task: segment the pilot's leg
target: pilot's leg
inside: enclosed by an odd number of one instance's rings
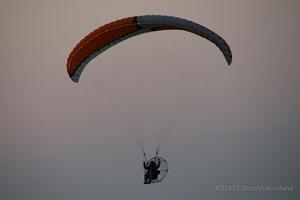
[[[151,183],[150,182],[150,176],[149,172],[146,172],[144,177],[145,181],[144,183],[147,184]]]
[[[147,174],[145,172],[144,177],[144,184],[147,184]]]

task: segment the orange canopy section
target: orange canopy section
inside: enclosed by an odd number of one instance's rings
[[[70,75],[73,74],[76,69],[86,58],[97,50],[102,48],[108,44],[129,33],[136,31],[137,29],[134,22],[136,17],[129,17],[122,19],[118,20],[105,25],[95,30],[89,34],[77,44],[70,54],[67,65],[67,70]]]

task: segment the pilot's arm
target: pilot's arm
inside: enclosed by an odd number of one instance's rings
[[[160,159],[158,159],[157,166],[156,168],[158,169],[160,166]]]
[[[145,169],[147,169],[148,168],[145,161],[143,161],[144,170]]]

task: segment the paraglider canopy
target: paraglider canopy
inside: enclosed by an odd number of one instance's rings
[[[137,16],[125,18],[112,22],[100,27],[89,34],[79,42],[69,55],[67,66],[67,70],[70,77],[74,82],[78,82],[82,72],[88,63],[98,55],[113,46],[131,37],[148,32],[166,30],[181,30],[190,32],[207,39],[218,47],[223,54],[229,66],[232,61],[232,56],[230,48],[226,41],[217,34],[205,27],[189,20],[180,18],[179,17],[158,15],[146,15],[144,16]]]

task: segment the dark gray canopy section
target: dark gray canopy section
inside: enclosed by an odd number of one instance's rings
[[[212,31],[205,27],[192,21],[176,17],[171,16],[151,15],[147,15],[145,16],[137,16],[136,19],[137,25],[143,29],[145,29],[149,31],[166,30],[172,29],[183,30],[190,32],[205,38],[215,44],[220,50],[223,54],[229,66],[231,64],[232,60],[232,56],[230,48],[226,41],[218,35]]]

